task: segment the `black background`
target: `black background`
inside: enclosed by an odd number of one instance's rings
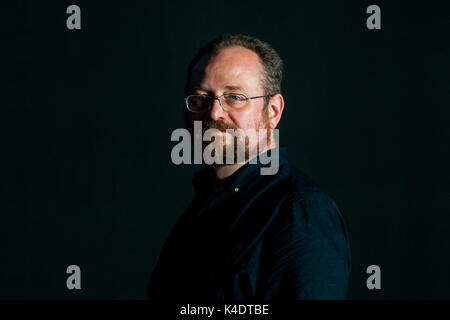
[[[147,281],[157,259],[161,247],[174,223],[192,198],[191,176],[199,167],[173,165],[170,158],[172,130],[182,127],[183,89],[187,64],[201,46],[221,33],[236,32],[250,34],[268,42],[277,49],[285,62],[283,89],[286,105],[280,125],[280,144],[288,147],[291,162],[315,180],[333,197],[341,208],[349,229],[353,261],[349,295],[351,299],[450,299],[450,252],[449,159],[450,11],[444,1],[157,1],[22,1],[1,4],[1,69],[0,124],[1,160],[0,299],[145,299]],[[79,265],[82,272],[81,291],[66,289],[66,267],[72,264]],[[82,30],[68,30],[66,8],[72,4],[80,5]],[[368,290],[366,268],[373,263],[381,267],[381,290]],[[372,3],[381,7],[381,30],[368,30],[366,9]]]

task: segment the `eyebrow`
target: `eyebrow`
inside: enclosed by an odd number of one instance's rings
[[[200,91],[204,91],[208,92],[209,91],[200,87],[197,86],[195,87],[190,88],[189,92]]]
[[[224,89],[229,90],[237,90],[245,92],[245,90],[241,87],[240,86],[226,85],[224,88]],[[189,90],[191,92],[199,90],[200,91],[204,91],[210,93],[211,93],[210,91],[198,86],[196,87],[194,87]]]
[[[243,91],[243,89],[241,87],[237,86],[233,86],[228,85],[224,87],[226,88],[224,89],[233,90],[239,90]]]

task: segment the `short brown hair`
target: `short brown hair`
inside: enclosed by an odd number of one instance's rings
[[[262,83],[263,90],[265,95],[273,95],[281,92],[281,87],[283,62],[278,54],[269,44],[251,36],[240,34],[225,34],[214,39],[208,43],[202,48],[199,51],[190,63],[188,69],[185,87],[185,93],[187,94],[189,89],[190,77],[193,69],[202,58],[206,56],[212,56],[224,49],[231,47],[240,46],[248,49],[256,53],[259,57],[262,64],[264,73]]]

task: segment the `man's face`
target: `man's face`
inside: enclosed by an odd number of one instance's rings
[[[203,94],[218,97],[224,94],[235,93],[243,94],[249,97],[265,95],[261,82],[263,73],[263,67],[257,54],[250,50],[242,47],[232,47],[222,50],[217,54],[209,58],[205,57],[199,61],[192,71],[189,89],[189,94]],[[188,112],[187,119],[190,127],[195,120],[202,121],[203,130],[214,128],[224,131],[227,129],[263,129],[268,128],[268,117],[264,109],[265,101],[262,97],[257,99],[249,100],[244,107],[236,110],[224,110],[220,105],[218,100],[214,100],[213,104],[211,109],[205,112],[195,113]],[[253,140],[248,143],[248,148],[254,148],[258,145],[258,141]],[[225,148],[233,141],[224,136]]]

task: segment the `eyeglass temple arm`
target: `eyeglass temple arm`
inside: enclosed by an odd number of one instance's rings
[[[248,99],[254,99],[258,98],[269,97],[273,95],[274,94],[268,94],[270,95],[265,95],[252,97],[248,97]]]

